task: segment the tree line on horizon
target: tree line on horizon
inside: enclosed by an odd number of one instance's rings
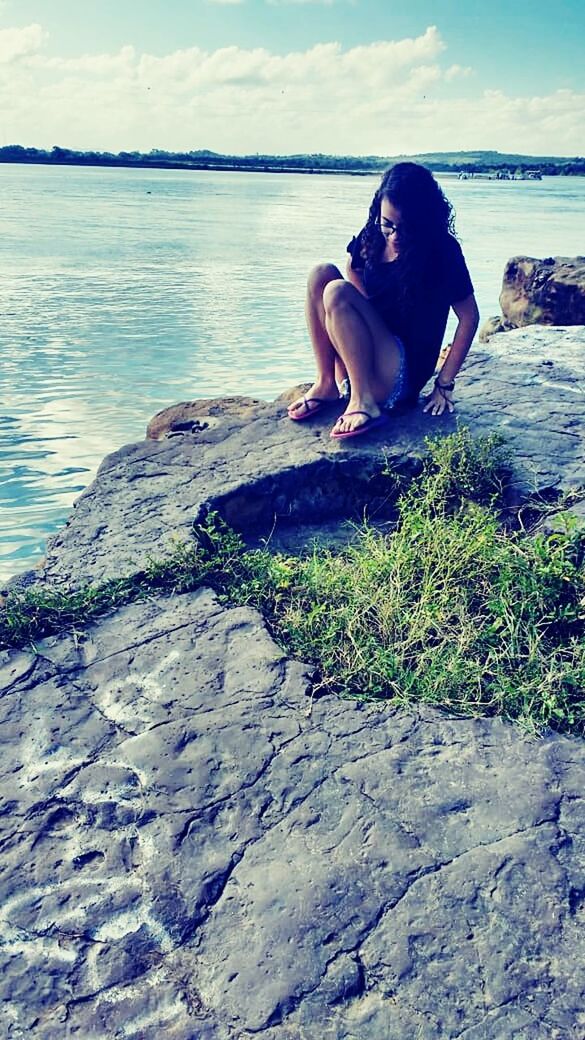
[[[79,151],[55,146],[49,150],[17,145],[0,146],[0,162],[75,165],[200,169],[207,170],[258,170],[274,172],[347,172],[368,174],[380,172],[396,161],[409,158],[423,162],[437,172],[485,173],[512,170],[522,173],[536,166],[543,175],[585,175],[585,157],[555,158],[501,154],[497,152],[461,153],[428,153],[424,155],[391,157],[369,156],[339,156],[320,153],[285,155],[256,154],[243,156],[222,154],[206,150],[175,152],[154,149],[147,153],[122,151],[118,153],[91,151]]]

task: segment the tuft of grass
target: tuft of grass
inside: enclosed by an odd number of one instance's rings
[[[428,456],[419,479],[399,495],[397,524],[389,535],[364,524],[352,544],[339,553],[316,547],[301,559],[263,550],[246,550],[240,538],[212,514],[197,530],[194,542],[177,544],[165,560],[151,560],[142,575],[67,594],[48,591],[24,593],[0,612],[0,645],[23,645],[48,632],[82,625],[110,609],[157,589],[169,592],[187,591],[203,584],[213,587],[224,602],[253,605],[262,611],[276,637],[290,653],[314,663],[317,688],[405,705],[419,700],[465,716],[502,715],[537,733],[546,728],[585,734],[585,535],[569,522],[565,530],[546,537],[504,530],[498,517],[510,462],[500,437],[473,438],[463,429],[449,438],[428,441]]]
[[[341,691],[405,704],[415,700],[442,706],[463,715],[498,714],[519,720],[536,731],[548,726],[582,732],[585,721],[585,582],[575,563],[572,543],[564,539],[528,541],[502,534],[496,519],[474,504],[453,515],[437,510],[437,503],[420,502],[415,508],[410,500],[396,531],[388,537],[365,527],[361,538],[339,556],[321,550],[297,564],[294,586],[272,616],[287,645],[300,656],[313,661],[319,670],[323,686]],[[273,575],[275,591],[279,591],[278,573]]]
[[[240,538],[212,515],[194,531],[196,536],[193,541],[173,540],[171,551],[163,558],[149,557],[143,572],[93,585],[89,584],[79,589],[54,589],[44,586],[9,593],[0,609],[0,650],[32,645],[41,638],[57,632],[80,630],[88,624],[131,602],[149,597],[155,591],[171,594],[190,591],[206,583],[213,584],[215,573],[231,572],[233,560],[240,555],[243,547]]]
[[[585,535],[569,522],[564,531],[547,537],[503,530],[499,515],[511,463],[503,441],[497,436],[473,439],[465,429],[448,438],[428,442],[429,456],[419,480],[400,495],[397,527],[388,536],[364,524],[358,538],[340,554],[318,547],[305,559],[275,557],[263,552],[245,554],[245,572],[238,595],[262,609],[287,650],[315,664],[320,687],[355,696],[386,699],[401,705],[421,700],[463,715],[503,715],[536,732],[546,727],[581,733],[585,732]]]
[[[503,495],[511,473],[511,457],[504,438],[498,432],[474,438],[467,427],[460,427],[454,435],[444,438],[424,438],[429,456],[423,467],[423,486],[425,495],[432,488],[434,494],[441,500],[460,503],[463,498],[485,505],[496,506],[502,503]]]

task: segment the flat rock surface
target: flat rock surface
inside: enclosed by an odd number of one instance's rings
[[[286,398],[272,403],[237,400],[188,403],[158,415],[151,425],[152,439],[126,446],[105,459],[93,484],[80,496],[68,524],[49,541],[44,571],[39,575],[56,584],[75,584],[133,573],[141,569],[150,556],[162,557],[172,549],[173,539],[189,537],[193,523],[213,508],[244,532],[264,532],[344,518],[359,519],[371,493],[372,479],[383,464],[399,474],[413,475],[426,451],[425,436],[451,433],[460,422],[476,433],[499,431],[507,437],[517,463],[513,493],[521,496],[583,485],[585,469],[585,326],[548,328],[535,326],[493,336],[487,349],[473,349],[458,383],[456,414],[435,419],[422,413],[422,408],[392,418],[380,431],[338,443],[331,440],[328,433],[342,405],[334,405],[307,423],[292,423],[286,416]]]
[[[397,711],[307,695],[307,669],[283,656],[252,609],[223,609],[208,590],[128,607],[77,637],[48,638],[33,652],[0,655],[1,765],[2,1013],[0,1035],[11,1040],[252,1040],[581,1040],[585,1034],[585,750],[581,742],[556,736],[536,740],[499,721],[451,719],[430,710]]]
[[[398,711],[311,695],[308,669],[279,651],[255,610],[223,608],[209,590],[132,604],[82,633],[48,639],[31,651],[0,654],[0,837],[2,1040],[372,1040],[584,1040],[585,1029],[585,745],[556,735],[534,740],[500,721],[449,718],[429,709]],[[585,467],[585,328],[525,328],[492,338],[487,352],[474,351],[459,385],[457,415],[434,421],[419,410],[393,417],[376,435],[335,444],[328,435],[341,404],[300,425],[286,419],[286,395],[274,404],[240,399],[180,404],[154,418],[148,439],[109,455],[63,529],[50,542],[44,568],[32,580],[74,585],[139,572],[150,557],[162,557],[213,509],[252,540],[271,535],[297,547],[319,530],[337,536],[341,525],[371,507],[384,516],[377,480],[381,466],[410,479],[419,471],[429,432],[451,433],[459,420],[475,433],[504,432],[516,459],[511,499],[583,486]]]

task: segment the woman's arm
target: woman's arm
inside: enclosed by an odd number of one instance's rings
[[[470,295],[464,299],[453,304],[453,309],[458,318],[458,322],[450,351],[435,381],[435,387],[427,400],[423,411],[436,415],[442,414],[446,409],[451,413],[454,409],[452,390],[442,390],[441,386],[452,384],[460,370],[470,348],[479,323],[479,313],[474,294]]]

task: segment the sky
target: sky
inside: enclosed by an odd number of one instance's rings
[[[540,155],[575,156],[585,154],[585,0],[269,0],[0,0],[0,144],[114,151],[163,149],[172,151],[211,150],[232,154],[317,152],[360,155],[389,155],[484,149]]]

